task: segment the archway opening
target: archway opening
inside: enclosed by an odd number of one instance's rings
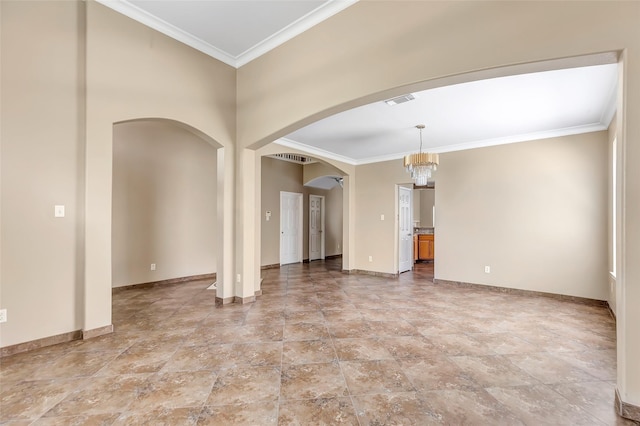
[[[115,123],[113,129],[112,245],[112,287],[116,288],[156,282],[170,282],[190,277],[199,277],[214,280],[217,267],[217,245],[218,233],[216,219],[218,209],[217,184],[217,143],[201,132],[183,123],[162,119],[142,119]]]

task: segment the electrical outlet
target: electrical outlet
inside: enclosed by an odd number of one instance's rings
[[[5,309],[0,309],[0,323],[8,322],[7,321],[7,310]]]
[[[154,263],[153,262],[150,266],[150,270],[153,271],[157,270],[156,269],[156,264]]]
[[[372,262],[373,260],[372,256],[369,256],[368,259],[369,262]]]
[[[488,274],[489,272],[490,274],[491,270],[490,266],[485,266],[484,268],[484,272]]]
[[[241,274],[237,274],[236,280],[238,284],[239,283],[241,282]]]

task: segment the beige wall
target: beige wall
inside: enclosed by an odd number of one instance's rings
[[[329,190],[325,191],[325,256],[342,255],[343,233],[343,189],[338,185]]]
[[[355,197],[357,217],[355,230],[356,248],[356,254],[355,269],[377,272],[390,273],[397,273],[397,261],[396,248],[397,244],[396,219],[396,185],[410,183],[410,177],[402,166],[402,160],[396,160],[357,166],[356,171],[356,193]],[[380,218],[384,215],[384,221]],[[372,261],[368,260],[371,255]]]
[[[82,4],[71,2],[53,2],[39,3],[2,1],[0,26],[2,67],[1,78],[1,244],[0,308],[7,309],[8,322],[0,324],[0,347],[81,329],[83,321],[80,302],[82,298],[83,232],[83,129],[84,106],[82,101],[81,68],[83,61],[80,37],[81,32]],[[65,206],[65,218],[54,218],[54,208],[57,204]]]
[[[308,218],[304,219],[308,208],[308,202],[302,182],[303,170],[302,165],[267,157],[262,157],[262,172],[261,211],[261,266],[280,264],[280,191],[303,193],[303,221],[304,225],[303,252],[303,259],[308,259],[308,238],[306,234],[308,229]],[[267,221],[265,215],[266,210],[272,213],[269,221]]]
[[[139,121],[118,124],[114,126],[113,167],[112,278],[114,287],[216,272],[216,237],[216,150],[207,142],[174,124],[158,121]],[[150,263],[156,263],[156,271],[150,271]]]
[[[433,207],[435,203],[435,189],[422,189],[418,190],[413,191],[420,193],[420,208],[419,206],[420,214],[420,226],[425,227],[429,227],[433,226]]]
[[[137,118],[157,117],[175,120],[208,135],[213,143],[228,147],[227,160],[233,171],[233,141],[235,137],[235,73],[234,69],[147,28],[94,2],[32,1],[1,1],[1,16],[2,190],[0,307],[8,311],[8,322],[1,325],[0,346],[7,346],[81,329],[90,330],[111,324],[111,231],[112,135],[114,123]],[[223,186],[227,209],[233,210],[233,179],[227,179]],[[66,205],[66,218],[53,218],[55,204]],[[40,312],[49,312],[47,321],[41,321]],[[227,223],[233,218],[227,213]]]
[[[303,194],[303,259],[309,259],[309,194],[325,196],[325,256],[333,255],[342,253],[342,191],[339,186],[330,190],[325,190],[303,186],[303,170],[306,166],[268,157],[262,157],[261,220],[261,266],[280,264],[280,192],[283,191]],[[271,218],[267,222],[265,214],[266,210],[272,212]]]
[[[87,41],[86,82],[87,86],[86,153],[86,214],[89,225],[86,230],[85,297],[85,329],[101,328],[110,322],[111,262],[111,248],[103,241],[111,241],[112,155],[113,123],[140,118],[163,118],[178,121],[206,135],[212,143],[228,148],[225,159],[230,160],[230,168],[233,173],[233,160],[232,147],[236,129],[235,114],[235,70],[228,66],[90,0],[87,4]],[[228,178],[219,194],[227,200],[225,207],[233,203],[233,180]],[[218,224],[218,229],[233,229],[232,214],[226,214],[226,223]],[[231,256],[232,250],[219,250],[217,256]],[[217,260],[217,273],[221,273],[221,264],[229,263]],[[219,232],[222,238],[230,240],[232,235]]]
[[[442,154],[438,172],[436,198],[437,211],[435,276],[439,279],[468,282],[584,297],[601,300],[607,300],[607,132],[587,134]],[[491,267],[491,274],[484,273],[485,264]]]

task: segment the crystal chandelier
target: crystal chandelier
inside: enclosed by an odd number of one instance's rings
[[[422,153],[422,131],[425,127],[424,123],[416,126],[420,132],[420,149],[418,153],[411,154],[404,156],[404,166],[414,181],[416,186],[426,186],[428,181],[432,174],[432,171],[436,170],[439,163],[439,155],[434,153]]]

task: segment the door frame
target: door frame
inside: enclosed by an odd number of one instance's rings
[[[295,263],[301,263],[303,260],[303,193],[297,193],[284,191],[280,191],[280,228],[279,241],[280,255],[279,257],[280,265]],[[298,233],[299,237],[297,242],[298,254],[299,254],[296,260],[292,262],[283,263],[283,249],[282,238],[283,234],[282,223],[284,215],[282,209],[282,202],[284,194],[291,195],[295,195],[297,200],[299,212],[298,219]]]
[[[309,194],[309,260],[325,260],[325,196],[317,195],[313,194]],[[320,199],[320,208],[321,212],[320,223],[320,257],[317,259],[312,259],[311,256],[312,239],[311,236],[311,217],[312,213],[311,206],[311,201],[312,197]]]
[[[400,274],[401,255],[402,253],[401,247],[402,243],[402,234],[400,230],[401,219],[400,218],[401,211],[400,210],[400,195],[402,190],[405,189],[409,191],[411,195],[409,196],[410,204],[409,208],[410,216],[409,223],[411,228],[413,228],[413,186],[400,185],[396,185],[395,216],[396,217],[395,230],[396,241],[395,248],[395,264],[394,269],[396,274]],[[413,240],[411,237],[410,250],[411,267],[407,271],[412,271],[414,266],[413,261],[414,256],[413,253]]]

